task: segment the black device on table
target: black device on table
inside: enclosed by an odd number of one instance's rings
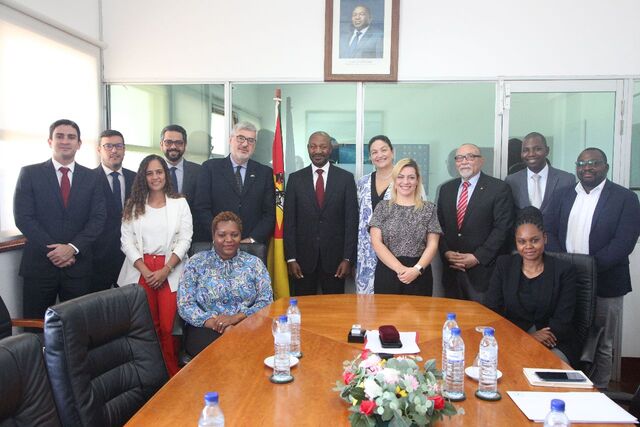
[[[557,382],[585,382],[586,380],[584,376],[578,372],[567,372],[545,371],[535,371],[535,373],[542,381]]]

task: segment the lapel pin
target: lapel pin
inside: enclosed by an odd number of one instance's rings
[[[248,177],[253,178],[255,178],[255,176],[256,175],[252,174]]]

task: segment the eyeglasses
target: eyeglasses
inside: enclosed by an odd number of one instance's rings
[[[593,166],[597,166],[606,163],[602,160],[595,160],[591,159],[586,161],[580,160],[575,162],[576,167]]]
[[[166,146],[170,146],[173,145],[177,147],[181,147],[185,145],[185,142],[182,140],[163,140],[163,142]]]
[[[482,156],[477,154],[473,154],[469,153],[470,154],[460,155],[456,155],[453,159],[457,162],[461,162],[465,160],[469,161],[473,161],[477,158],[483,157]]]
[[[242,144],[246,142],[252,145],[256,143],[256,139],[254,138],[248,138],[242,135],[236,135],[235,137],[238,142]]]
[[[118,143],[114,144],[110,143],[107,143],[102,145],[103,148],[109,151],[116,150],[120,150],[124,149],[125,145],[124,143]]]

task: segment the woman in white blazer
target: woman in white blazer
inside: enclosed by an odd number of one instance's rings
[[[176,292],[192,237],[192,216],[186,199],[175,193],[172,187],[168,169],[164,160],[156,155],[149,155],[142,161],[132,187],[131,195],[124,206],[121,233],[121,245],[126,257],[118,279],[118,285],[122,286],[133,283],[139,283],[146,291],[151,312],[169,374],[173,376],[178,370],[177,354],[178,342],[172,334],[173,325],[177,310],[176,299]]]

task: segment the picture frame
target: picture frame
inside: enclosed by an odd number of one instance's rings
[[[325,0],[325,50],[324,75],[325,81],[397,81],[399,24],[399,0]]]

